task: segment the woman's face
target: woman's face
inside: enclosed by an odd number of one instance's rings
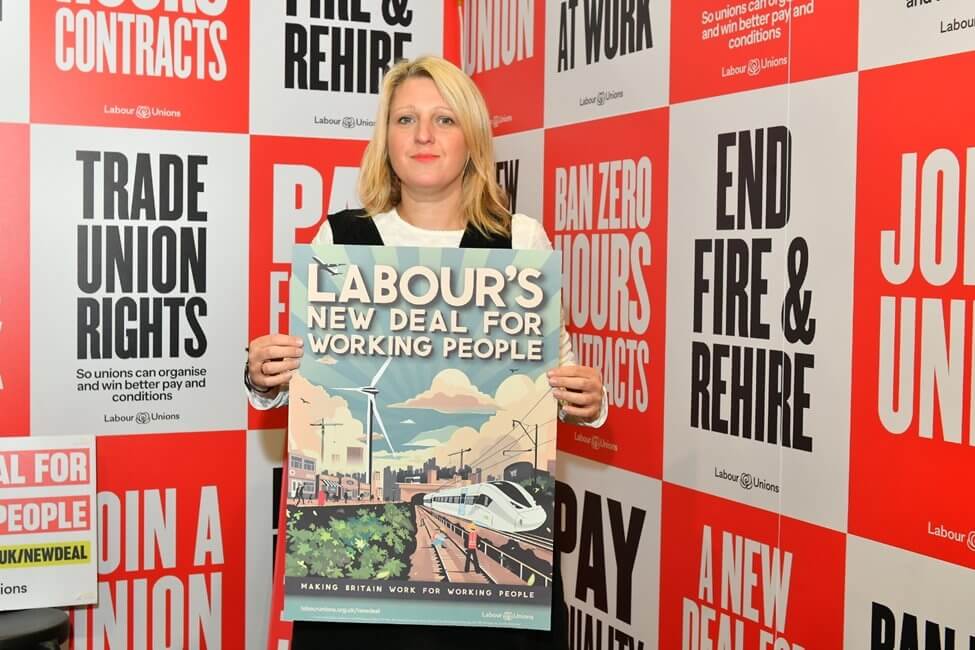
[[[425,77],[411,77],[402,83],[394,92],[391,103],[388,128],[387,145],[391,164],[400,181],[403,191],[419,196],[448,194],[460,190],[463,170],[467,162],[468,152],[464,136],[456,115],[449,107],[432,80]]]

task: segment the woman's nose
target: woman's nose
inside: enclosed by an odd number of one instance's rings
[[[419,142],[425,143],[433,141],[433,128],[432,121],[428,119],[419,119],[417,122],[417,127],[415,133],[415,137],[418,143]]]

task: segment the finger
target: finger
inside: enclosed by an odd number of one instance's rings
[[[254,353],[253,360],[258,361],[278,360],[283,359],[297,358],[303,356],[303,348],[298,346],[273,345],[260,349]]]
[[[554,377],[549,380],[550,386],[557,388],[567,389],[575,391],[594,391],[599,387],[595,379],[588,377]]]
[[[596,403],[597,405],[602,396],[595,392],[578,392],[562,390],[554,390],[552,396],[566,404],[578,406],[589,406]]]
[[[285,334],[271,334],[256,338],[251,343],[249,347],[256,347],[261,348],[273,345],[291,346],[298,347],[303,345],[303,339]]]
[[[587,376],[595,372],[591,369],[587,367],[575,365],[564,365],[552,369],[548,371],[548,377],[564,377]]]
[[[282,334],[276,334],[259,337],[251,341],[247,348],[249,360],[258,359],[263,360],[262,355],[270,348],[277,346],[289,349],[303,349],[303,339]]]
[[[264,387],[270,388],[287,385],[294,374],[294,370],[273,375],[261,375],[258,381],[252,381],[257,385]]]
[[[300,365],[300,359],[285,359],[281,360],[267,361],[260,363],[260,372],[267,376],[271,376],[279,374],[283,372],[289,372],[297,369]]]
[[[580,407],[569,405],[565,405],[562,410],[565,415],[587,422],[594,420],[598,416],[599,410],[598,408],[590,406],[586,407]]]

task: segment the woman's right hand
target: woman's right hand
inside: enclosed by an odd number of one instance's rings
[[[272,334],[259,337],[251,341],[248,347],[248,375],[251,383],[259,389],[268,389],[266,397],[276,396],[281,390],[286,388],[294,372],[300,365],[300,358],[303,353],[303,339],[283,334]]]

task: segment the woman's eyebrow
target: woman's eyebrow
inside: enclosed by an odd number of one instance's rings
[[[415,106],[411,104],[407,105],[404,105],[392,107],[390,108],[390,112],[395,112],[405,110],[416,110]],[[432,107],[435,110],[445,110],[453,113],[455,111],[447,105],[437,105]]]

